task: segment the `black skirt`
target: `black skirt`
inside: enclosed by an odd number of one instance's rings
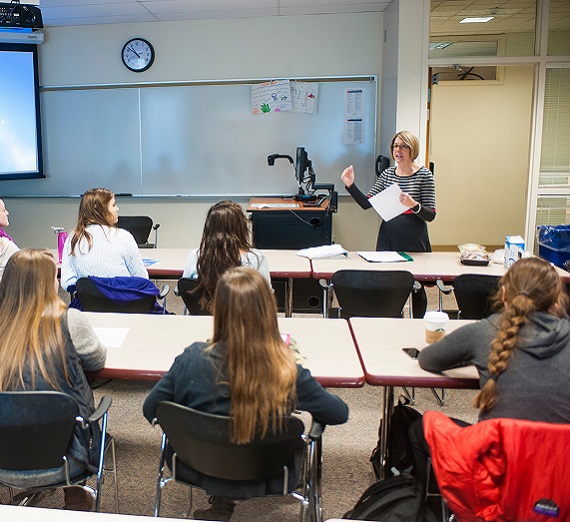
[[[431,252],[431,249],[426,222],[413,214],[402,214],[389,221],[383,221],[379,229],[376,247],[376,251],[422,252]]]

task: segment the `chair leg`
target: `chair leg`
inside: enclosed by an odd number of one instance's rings
[[[116,513],[120,513],[119,502],[118,478],[117,474],[116,461],[116,456],[115,443],[114,439],[110,436],[109,445],[111,452],[112,464],[113,462],[112,468],[104,468],[105,476],[108,472],[113,475],[115,494],[115,505]]]
[[[438,395],[437,391],[433,388],[430,389],[441,407],[443,407],[445,404],[445,390],[443,387],[441,390],[441,397]]]
[[[411,394],[407,387],[402,387],[402,389],[405,395],[410,401],[410,405],[413,406],[415,403],[415,387],[412,387],[411,390]]]
[[[164,469],[165,463],[166,441],[166,435],[164,432],[162,436],[161,449],[161,455],[160,459],[158,476],[156,496],[155,502],[154,517],[159,517],[162,490],[166,483],[163,479]]]
[[[100,442],[101,446],[98,469],[97,474],[97,487],[95,503],[95,511],[99,513],[100,509],[101,489],[103,478],[104,469],[105,455],[107,440],[107,432],[106,434],[107,426],[108,415],[109,414],[105,413],[102,418],[101,433],[101,440]]]

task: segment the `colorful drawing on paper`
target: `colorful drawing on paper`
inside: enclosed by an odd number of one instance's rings
[[[290,80],[274,80],[251,86],[251,113],[255,115],[260,114],[264,114],[272,112],[292,111],[292,101]]]
[[[318,90],[318,83],[301,82],[293,81],[291,84],[292,106],[292,110],[296,112],[302,112],[310,114],[317,114]]]

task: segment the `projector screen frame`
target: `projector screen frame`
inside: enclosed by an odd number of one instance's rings
[[[40,97],[39,74],[38,49],[36,44],[24,44],[6,43],[0,42],[0,53],[7,52],[17,52],[28,53],[32,56],[33,94],[33,101],[35,109],[34,114],[35,136],[35,155],[36,165],[35,169],[25,170],[19,170],[15,169],[12,171],[0,172],[0,181],[47,178],[44,171],[43,157]],[[0,184],[0,194],[2,189]]]

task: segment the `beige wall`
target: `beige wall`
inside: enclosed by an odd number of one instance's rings
[[[437,204],[437,217],[430,227],[432,243],[454,245],[471,242],[487,245],[502,245],[505,235],[525,235],[526,191],[528,175],[530,130],[533,87],[533,66],[510,66],[504,68],[504,82],[500,84],[485,84],[475,81],[458,86],[447,85],[443,82],[433,87],[431,102],[431,159],[435,164]]]
[[[44,86],[81,85],[225,79],[273,78],[313,76],[339,76],[369,74],[382,74],[383,13],[278,17],[228,20],[208,20],[52,28],[46,29],[46,41],[40,48],[40,83]],[[162,247],[195,246],[200,238],[205,212],[215,200],[201,199],[171,199],[131,198],[118,201],[123,214],[147,214],[160,223],[159,242]],[[78,199],[21,198],[5,199],[11,214],[10,233],[21,247],[54,247],[55,239],[49,227],[53,225],[71,228],[76,218]],[[347,197],[341,201],[339,213],[333,219],[333,237],[348,249],[368,249],[374,247],[378,221],[373,211],[364,212]],[[141,74],[130,73],[121,63],[120,52],[125,42],[136,35],[150,39],[156,49],[156,62],[149,71]],[[339,179],[337,188],[341,194],[346,194]]]

